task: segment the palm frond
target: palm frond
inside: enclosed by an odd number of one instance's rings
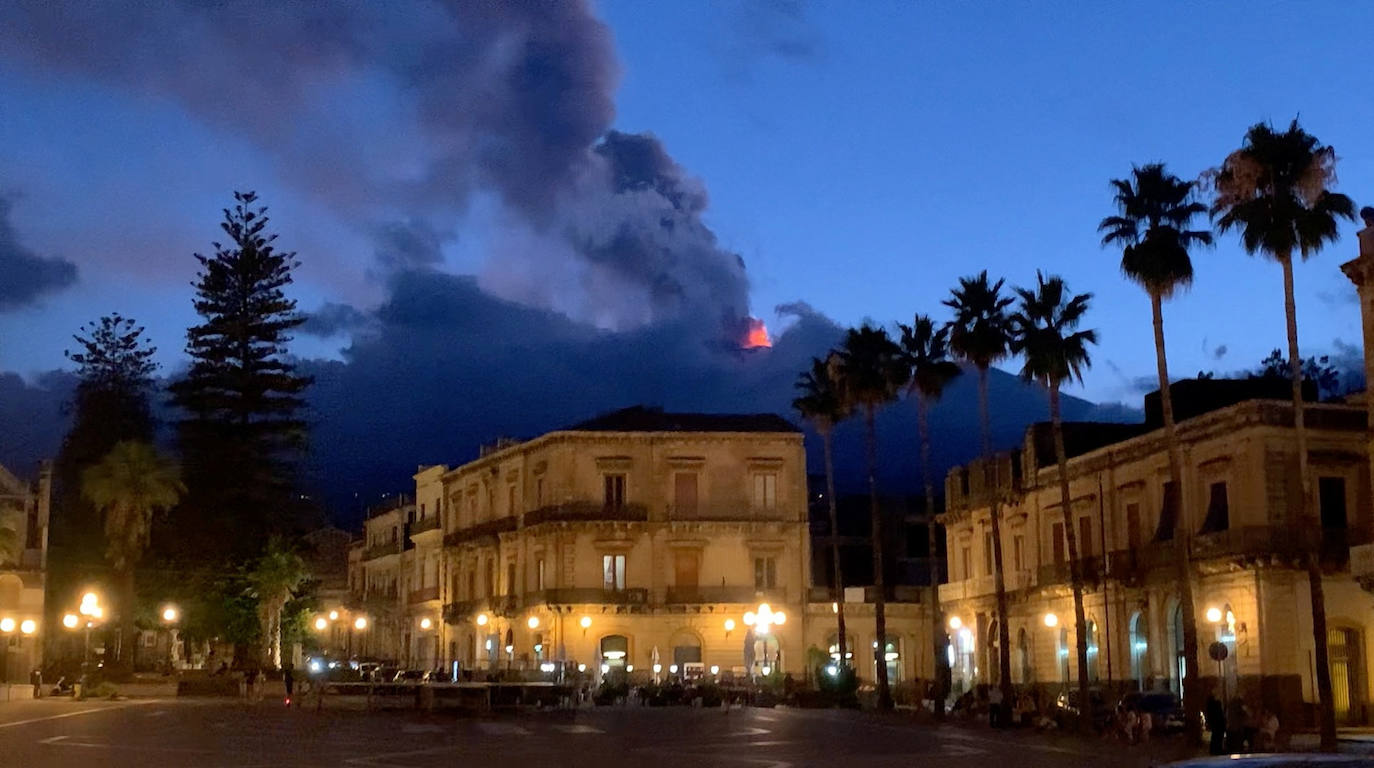
[[[1012,348],[1024,358],[1020,374],[1023,380],[1037,382],[1048,387],[1057,387],[1068,381],[1082,381],[1083,371],[1092,365],[1088,347],[1097,343],[1097,333],[1093,330],[1077,330],[1091,303],[1092,293],[1071,295],[1066,283],[1058,276],[1046,277],[1038,271],[1035,289],[1016,288],[1020,301],[1018,309],[1012,316],[1013,337]]]

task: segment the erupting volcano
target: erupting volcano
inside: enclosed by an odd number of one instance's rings
[[[748,320],[747,332],[742,344],[744,349],[767,348],[772,346],[771,340],[763,320],[751,317]]]

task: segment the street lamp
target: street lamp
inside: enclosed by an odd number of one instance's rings
[[[16,623],[14,619],[10,617],[0,618],[0,632],[7,634],[14,632],[16,627]]]
[[[528,626],[531,630],[536,629],[540,626],[540,619],[536,616],[533,615],[528,618],[527,623]]]
[[[727,639],[735,628],[736,624],[733,619],[726,619],[724,622],[724,629],[727,637]],[[753,615],[751,614],[746,614],[746,617]],[[748,623],[747,618],[745,623]]]
[[[433,625],[432,621],[429,617],[425,617],[420,620],[419,625],[420,629],[426,631],[430,630]]]
[[[325,617],[322,616],[315,619],[313,625],[315,630],[320,631],[327,629],[329,622]]]
[[[63,616],[62,623],[64,627],[70,630],[76,628],[80,620],[76,614],[68,613]]]
[[[179,612],[176,605],[165,605],[162,611],[162,620],[166,623],[170,624],[176,622],[179,617]]]
[[[360,631],[367,629],[368,621],[365,616],[358,616],[353,623],[354,628]]]
[[[773,612],[768,603],[761,603],[755,612],[747,612],[744,616],[745,625],[752,625],[756,634],[763,635],[770,634],[772,626],[780,626],[785,623],[786,617],[782,612]]]
[[[1220,609],[1214,606],[1206,609],[1205,613],[1205,617],[1208,622],[1214,624],[1220,623],[1222,619],[1222,613]]]
[[[487,614],[481,612],[476,618],[476,624],[479,626],[486,626],[489,622],[489,618]]]
[[[20,632],[24,635],[33,635],[37,629],[37,625],[35,621],[31,619],[25,619],[20,624]]]
[[[328,621],[334,621],[338,620],[339,616],[339,610],[331,610],[328,614]]]
[[[956,615],[952,615],[948,620],[948,624],[949,628],[956,631],[962,627],[962,621],[960,617]]]
[[[1049,628],[1053,628],[1057,626],[1059,621],[1057,615],[1052,612],[1045,614],[1043,621],[1044,625]]]
[[[174,663],[175,628],[174,626],[180,617],[179,609],[174,604],[167,604],[162,608],[161,617],[164,624],[167,628],[167,667],[169,672],[173,669]]]

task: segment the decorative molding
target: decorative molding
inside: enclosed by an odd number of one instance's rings
[[[596,457],[595,464],[599,471],[623,471],[631,469],[633,462],[633,457],[622,455]]]

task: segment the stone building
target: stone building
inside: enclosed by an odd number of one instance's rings
[[[836,645],[831,594],[812,586],[804,453],[801,431],[775,415],[668,414],[656,409],[631,407],[526,441],[501,441],[461,467],[426,466],[417,471],[414,504],[368,518],[364,541],[355,546],[355,606],[401,617],[393,633],[373,632],[371,648],[408,667],[477,670],[549,668],[559,663],[651,675],[657,662],[661,674],[806,674],[807,651]],[[886,657],[895,680],[926,675],[931,667],[922,605],[905,592],[891,607]],[[850,642],[875,650],[870,588],[849,589]],[[872,679],[874,661],[858,664],[861,676]]]
[[[45,581],[51,483],[51,467],[44,463],[35,482],[24,482],[0,465],[0,645],[4,651],[0,663],[0,678],[3,682],[27,684],[30,672],[42,664],[42,634],[52,628],[43,626]]]
[[[1146,425],[1065,424],[1072,511],[1086,587],[1089,676],[1101,687],[1179,690],[1183,664],[1199,664],[1206,688],[1282,711],[1285,723],[1304,722],[1315,696],[1310,602],[1302,557],[1317,548],[1322,553],[1336,711],[1344,722],[1363,722],[1372,682],[1366,656],[1368,631],[1374,627],[1374,604],[1351,576],[1347,547],[1369,540],[1372,525],[1366,412],[1362,406],[1310,403],[1305,408],[1317,509],[1311,519],[1303,516],[1287,382],[1187,381],[1172,385],[1183,459],[1184,534],[1189,539],[1200,659],[1184,659],[1174,548],[1161,521],[1169,470],[1165,434],[1159,427],[1157,400],[1147,402]],[[948,474],[946,524],[950,579],[939,591],[950,629],[953,676],[958,686],[993,681],[998,673],[989,501],[1000,499],[1014,682],[1061,688],[1076,680],[1076,644],[1060,489],[1048,424],[1028,429],[1021,449],[999,457],[992,472],[975,463]],[[1207,650],[1215,642],[1226,647],[1225,662],[1213,661]]]

